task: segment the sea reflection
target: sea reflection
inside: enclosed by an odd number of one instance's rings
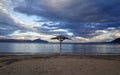
[[[52,46],[48,44],[38,44],[38,43],[35,43],[33,44],[33,43],[28,44],[28,43],[24,43],[24,44],[12,44],[13,49],[12,50],[15,50],[13,52],[25,52],[25,53],[29,53],[30,52],[30,53],[52,53],[57,51],[55,51],[55,47],[58,47],[56,46],[54,47],[54,46]],[[18,49],[18,48],[20,48]],[[19,50],[19,51],[18,51]]]
[[[21,53],[28,54],[26,53],[35,54],[33,53],[37,54],[35,53],[42,54],[47,54],[60,53],[60,49],[59,44],[47,44],[31,43],[0,43],[0,51],[1,55],[3,53]],[[113,54],[113,55],[120,54],[120,45],[118,44],[62,44],[62,48],[61,53],[64,54],[84,54],[82,55],[87,54],[94,54],[98,55],[102,54],[106,55]]]

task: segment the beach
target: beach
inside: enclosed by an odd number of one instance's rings
[[[57,54],[59,55],[0,55],[0,75],[120,75],[120,56],[118,55],[61,55]]]

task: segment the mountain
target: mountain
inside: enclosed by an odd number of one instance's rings
[[[44,40],[38,39],[34,40],[31,42],[38,43],[40,42],[44,43],[48,43],[49,42]]]
[[[120,38],[116,38],[118,39],[113,40],[111,43],[120,43]]]
[[[34,41],[30,40],[22,40],[10,39],[0,39],[0,42],[8,42],[21,43],[48,43],[48,41],[43,40],[39,39],[33,40]]]

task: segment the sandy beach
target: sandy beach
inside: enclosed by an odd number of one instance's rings
[[[0,75],[120,75],[120,56],[102,56],[97,56],[95,55],[91,56],[85,55],[87,56],[81,55],[0,55]]]

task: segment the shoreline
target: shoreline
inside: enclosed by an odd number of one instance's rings
[[[25,53],[21,52],[23,53],[19,52],[14,52],[16,53],[10,52],[0,52],[0,55],[73,55],[82,56],[80,55],[85,56],[120,56],[120,53],[75,53],[69,52],[63,53],[65,52],[61,53],[51,53],[53,52],[49,53]]]

